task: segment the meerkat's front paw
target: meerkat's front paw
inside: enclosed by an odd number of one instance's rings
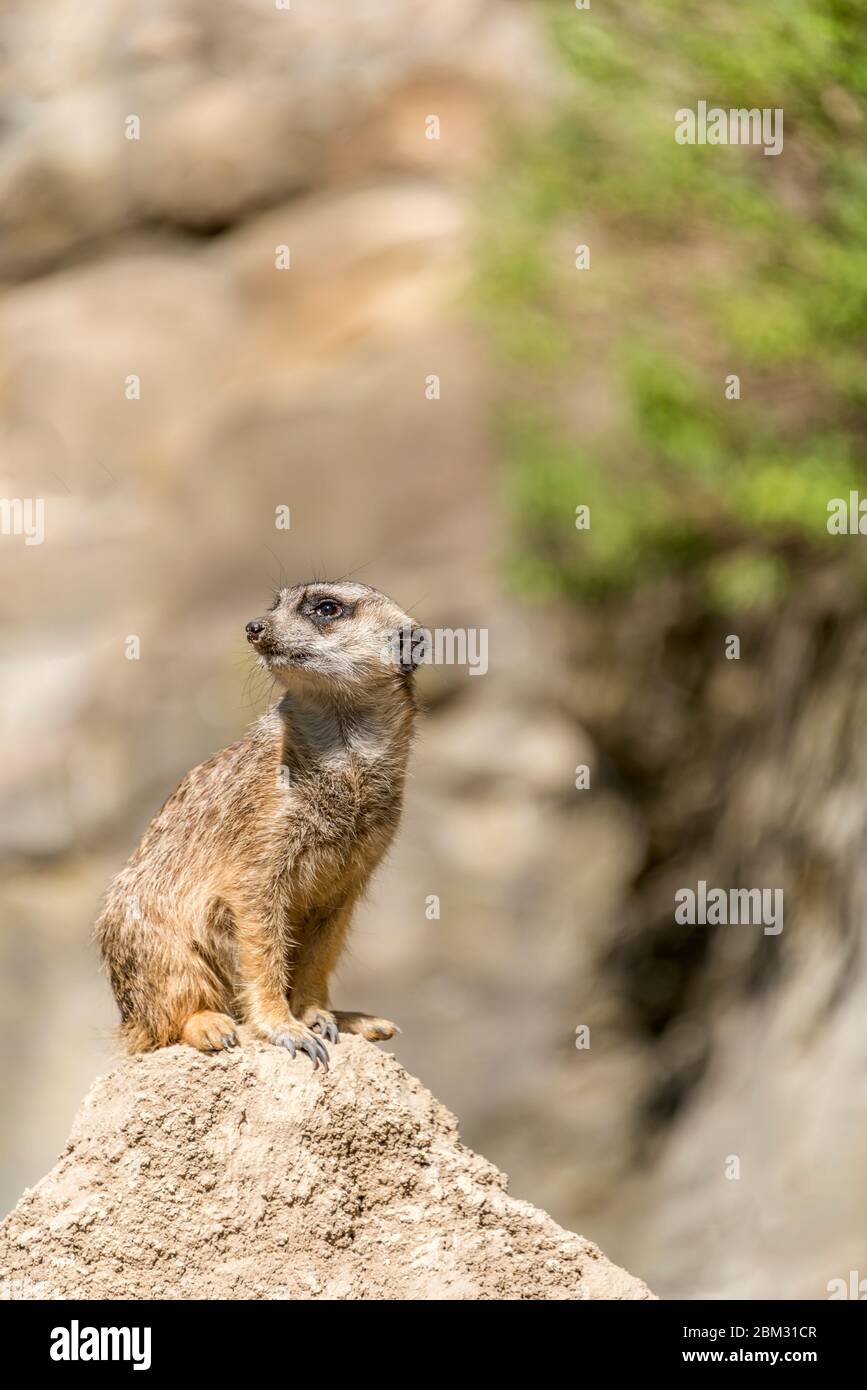
[[[339,1043],[339,1035],[337,1019],[334,1013],[327,1009],[312,1005],[304,1008],[301,1012],[302,1021],[315,1033],[323,1037],[330,1043],[335,1044]]]
[[[329,1066],[329,1054],[322,1040],[309,1028],[295,1019],[262,1031],[264,1035],[272,1045],[285,1048],[295,1058],[297,1050],[305,1053],[312,1059],[314,1070],[320,1064],[325,1072]]]
[[[190,1016],[182,1028],[180,1036],[181,1041],[201,1051],[215,1051],[229,1048],[236,1045],[238,1041],[235,1022],[225,1014],[211,1011],[200,1011]]]
[[[371,1041],[377,1041],[389,1039],[396,1033],[402,1032],[399,1026],[390,1020],[353,1011],[335,1011],[334,1017],[340,1031],[360,1035]]]

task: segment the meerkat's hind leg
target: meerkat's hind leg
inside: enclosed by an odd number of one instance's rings
[[[360,1035],[371,1041],[385,1040],[402,1031],[396,1023],[383,1018],[353,1011],[334,1011],[334,1015],[339,1031]]]
[[[184,1023],[180,1033],[180,1041],[201,1051],[216,1051],[229,1048],[236,1045],[238,1041],[235,1022],[225,1014],[208,1010],[203,1010],[190,1015]]]

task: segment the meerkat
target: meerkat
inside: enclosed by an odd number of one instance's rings
[[[328,1043],[337,1043],[340,1030],[380,1041],[400,1030],[388,1019],[331,1009],[328,984],[347,937],[354,907],[395,834],[400,816],[416,708],[411,636],[414,621],[385,595],[359,583],[313,583],[280,589],[268,611],[245,625],[259,664],[277,680],[280,697],[245,737],[188,773],[151,822],[138,848],[109,888],[96,933],[120,1012],[122,1036],[131,1053],[182,1042],[205,1052],[235,1046],[239,1020],[249,1025],[256,1036],[328,1069]]]

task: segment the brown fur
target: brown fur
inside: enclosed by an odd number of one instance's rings
[[[324,1038],[336,1041],[338,1027],[371,1038],[391,1036],[397,1025],[360,1013],[330,1011],[329,981],[345,942],[354,906],[394,835],[399,819],[415,710],[412,671],[382,656],[386,634],[409,627],[412,621],[385,596],[363,585],[319,583],[282,590],[267,614],[248,625],[248,637],[283,688],[283,695],[246,737],[191,771],[153,819],[135,853],[112,884],[96,932],[119,1006],[125,1043],[133,1053],[181,1041],[203,1050],[233,1045],[236,1019],[249,1023],[258,1036],[328,1064]]]

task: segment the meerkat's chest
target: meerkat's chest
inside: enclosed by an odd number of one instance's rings
[[[316,775],[301,775],[293,780],[290,772],[286,809],[286,825],[291,861],[296,862],[312,856],[324,874],[332,873],[350,860],[362,867],[366,859],[377,860],[396,829],[401,809],[401,782],[389,770],[374,763],[317,769]]]
[[[363,780],[331,776],[297,784],[288,810],[283,855],[283,870],[276,886],[293,932],[306,931],[318,915],[360,891],[380,860],[394,834],[399,816],[399,802]]]

